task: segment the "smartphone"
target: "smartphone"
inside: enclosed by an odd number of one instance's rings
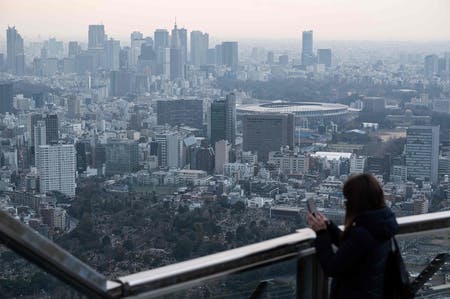
[[[311,198],[307,200],[307,207],[309,212],[314,216],[316,216],[317,212],[317,208],[313,199]]]

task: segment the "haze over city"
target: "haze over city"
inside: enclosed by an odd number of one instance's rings
[[[113,0],[109,1],[98,0],[62,1],[49,0],[37,1],[19,0],[15,1],[1,1],[0,6],[0,28],[15,26],[20,29],[25,39],[43,39],[54,37],[65,40],[85,40],[87,24],[104,24],[110,35],[117,39],[127,40],[131,31],[153,32],[156,28],[172,27],[176,17],[179,25],[187,28],[206,31],[220,39],[298,39],[300,31],[312,28],[321,34],[316,39],[323,40],[389,40],[412,41],[448,40],[450,36],[450,19],[448,15],[450,8],[450,2],[445,0],[426,1],[414,0],[391,1],[387,0],[375,1],[343,0],[297,1],[293,0],[209,1],[205,0],[183,1],[165,1],[161,0],[147,1],[142,0],[122,1]]]

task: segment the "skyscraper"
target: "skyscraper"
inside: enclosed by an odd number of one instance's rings
[[[88,49],[103,49],[106,38],[105,34],[104,25],[89,25],[88,40]]]
[[[6,112],[11,113],[13,112],[13,87],[12,83],[2,83],[4,84],[0,84],[0,114],[5,114]]]
[[[178,34],[180,41],[180,45],[182,49],[183,53],[183,59],[184,63],[186,63],[188,58],[187,45],[187,29],[183,28],[179,28],[181,29],[178,29]]]
[[[158,161],[159,167],[164,168],[176,168],[180,167],[179,143],[179,139],[177,133],[172,132],[170,133],[158,134],[155,136],[155,140],[158,144]]]
[[[287,146],[293,149],[294,143],[294,114],[268,114],[261,114],[245,115],[243,121],[243,151],[254,151],[258,153],[258,158],[263,161],[267,161],[269,152],[274,151],[279,151],[280,147]]]
[[[225,100],[220,100],[212,102],[208,112],[208,136],[210,140],[210,144],[214,145],[217,141],[222,140],[227,140],[231,145],[235,145],[236,131],[236,98],[234,92],[227,95]]]
[[[21,36],[17,31],[15,27],[8,27],[7,32],[7,66],[9,71],[14,74],[23,75],[25,67],[24,50],[24,44],[23,40]]]
[[[435,184],[437,183],[438,175],[439,144],[439,126],[412,126],[407,129],[406,148],[406,162],[408,179],[414,179],[419,178],[427,180]]]
[[[154,48],[156,53],[160,48],[167,48],[169,45],[169,34],[167,30],[165,29],[156,29],[154,33]]]
[[[58,116],[55,114],[50,114],[45,117],[46,134],[46,144],[52,145],[53,144],[57,144],[59,139],[59,135]]]
[[[179,31],[176,24],[173,29],[171,37],[170,54],[170,79],[173,80],[184,79],[184,54],[179,35]]]
[[[157,101],[157,125],[163,125],[168,124],[174,126],[183,124],[195,128],[202,128],[203,124],[203,100],[188,99],[186,100],[182,99],[178,99],[180,100]]]
[[[313,43],[313,31],[311,30],[309,31],[303,31],[302,36],[302,48],[301,59],[302,65],[306,67],[314,64]]]
[[[193,66],[198,67],[207,63],[207,56],[209,44],[209,35],[200,31],[192,31],[190,37],[190,61]]]
[[[233,70],[237,70],[238,62],[238,42],[223,42],[221,45],[221,52],[222,64],[227,66],[231,68]]]
[[[230,144],[225,140],[220,140],[215,143],[215,173],[218,174],[223,174],[223,165],[229,162],[230,146]]]
[[[105,42],[105,51],[106,61],[105,66],[110,70],[116,71],[119,70],[120,64],[119,65],[120,47],[120,41],[112,39],[110,39]]]
[[[68,57],[71,58],[75,58],[81,51],[80,47],[77,41],[70,41],[68,44]]]
[[[131,48],[130,65],[132,68],[136,68],[139,55],[141,54],[141,47],[145,42],[144,37],[143,39],[143,34],[140,32],[134,31],[136,32],[132,32],[130,37],[131,39]]]
[[[325,67],[329,68],[332,64],[332,50],[330,49],[318,49],[317,52],[317,63],[325,65]]]
[[[134,172],[139,169],[138,158],[138,144],[136,141],[115,139],[109,139],[106,145],[106,166],[105,171],[107,175],[122,174]]]
[[[51,191],[58,191],[69,196],[75,196],[75,190],[76,186],[75,179],[76,164],[75,153],[75,149],[73,145],[66,144],[64,145],[41,145],[37,151],[37,160],[36,162],[39,175],[40,187],[41,194]]]

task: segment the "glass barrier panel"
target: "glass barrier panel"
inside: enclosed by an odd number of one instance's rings
[[[88,297],[48,273],[47,273],[14,252],[4,246],[0,245],[0,274],[0,298],[8,298],[13,299],[17,298],[24,299],[87,299]]]
[[[425,269],[430,270],[432,274],[430,278],[419,284],[421,286],[417,294],[416,298],[445,298],[450,297],[450,260],[448,257],[446,262],[440,267],[440,263],[431,263],[438,255],[443,253],[450,254],[450,229],[434,231],[423,233],[413,234],[397,237],[407,269],[411,276],[412,281],[416,280],[420,273],[425,273]]]
[[[161,299],[190,298],[240,299],[257,298],[296,298],[296,287],[297,259],[291,259],[289,260],[272,264],[262,267],[227,276],[222,278],[209,281],[198,286],[192,287],[166,295],[155,297]]]

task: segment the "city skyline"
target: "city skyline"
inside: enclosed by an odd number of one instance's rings
[[[153,1],[149,3],[139,0],[134,0],[124,8],[119,1],[77,1],[76,5],[65,2],[61,3],[50,0],[35,2],[18,1],[0,4],[0,26],[4,28],[8,26],[16,26],[26,40],[44,40],[50,37],[66,40],[86,40],[86,29],[89,24],[104,24],[109,37],[125,41],[129,40],[130,32],[140,31],[147,35],[159,28],[171,28],[176,18],[179,27],[207,32],[216,39],[298,39],[302,31],[311,29],[320,33],[319,40],[331,40],[424,41],[428,40],[441,41],[447,40],[450,35],[450,21],[445,14],[450,8],[450,2],[443,0],[428,2],[403,0],[392,3],[386,0],[375,3],[362,3],[358,1],[303,1],[297,2],[289,0],[276,1],[272,0],[255,0],[242,3],[230,1],[224,4],[211,3],[199,0],[169,5],[161,1]],[[47,8],[45,13],[38,13],[43,7]],[[57,27],[65,30],[55,31]]]

